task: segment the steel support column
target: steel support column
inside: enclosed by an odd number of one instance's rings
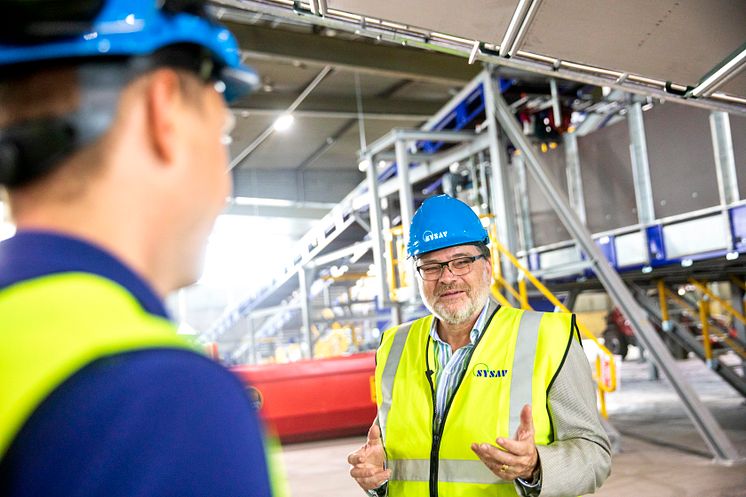
[[[480,195],[480,206],[479,204],[480,214],[486,214],[489,210],[488,184],[487,177],[487,165],[484,159],[484,152],[480,151],[478,154],[478,165],[480,188],[479,187]]]
[[[720,200],[721,205],[728,205],[738,201],[740,197],[739,192],[734,154],[734,150],[729,117],[727,113],[719,111],[713,111],[709,117],[717,176]]]
[[[309,359],[313,358],[313,339],[311,331],[310,298],[309,292],[310,280],[312,280],[312,270],[302,267],[298,271],[299,287],[300,291],[301,309],[302,325],[301,334],[303,339],[301,349],[304,358]]]
[[[522,155],[517,154],[512,157],[512,164],[515,177],[515,186],[516,208],[518,212],[518,217],[520,221],[519,228],[522,250],[527,251],[534,247],[533,236],[530,215],[530,207],[528,195],[528,189],[525,163]]]
[[[409,239],[409,231],[414,209],[412,189],[412,185],[409,173],[409,153],[408,149],[410,142],[402,139],[397,139],[395,143],[395,147],[397,167],[397,172],[399,180],[399,192],[400,214],[402,229],[402,235],[406,244]],[[414,301],[417,297],[416,283],[414,277],[412,265],[405,261],[398,261],[404,266],[405,282],[400,282],[400,287],[403,288],[405,283],[409,285],[410,292],[406,300],[410,301]]]
[[[643,117],[642,105],[640,102],[635,102],[628,109],[628,120],[630,143],[630,156],[631,160],[638,218],[640,223],[645,225],[653,222],[655,218],[654,206],[650,176],[648,156]]]
[[[517,233],[513,203],[510,198],[510,193],[507,154],[505,143],[501,135],[495,113],[495,104],[497,97],[501,98],[493,80],[488,73],[484,72],[483,77],[486,119],[488,124],[489,148],[491,171],[490,187],[492,212],[495,216],[498,238],[514,255],[517,251]],[[517,277],[515,269],[506,258],[502,258],[503,262],[503,277],[511,284],[515,284]]]
[[[380,308],[384,307],[386,303],[389,299],[386,278],[386,263],[384,259],[384,253],[382,233],[382,216],[378,186],[377,168],[370,158],[367,158],[367,165],[366,172],[369,200],[369,210],[371,230],[372,248],[374,263],[376,269],[375,286],[377,303]]]
[[[570,205],[580,220],[584,225],[587,223],[586,212],[578,146],[576,133],[567,133],[563,135],[563,141],[565,149],[566,173]]]
[[[739,200],[739,192],[730,123],[728,113],[713,110],[710,115],[710,125],[716,169],[720,204],[722,208],[722,219],[725,226],[725,231],[728,235],[728,246],[730,250],[734,248],[730,227],[730,221],[727,206]]]
[[[645,312],[634,299],[620,277],[608,262],[592,239],[589,231],[563,199],[560,189],[556,186],[548,173],[548,169],[523,133],[510,108],[501,95],[495,94],[494,102],[497,118],[511,141],[525,155],[528,168],[547,199],[569,232],[587,255],[597,276],[614,302],[631,322],[638,333],[638,337],[662,371],[681,399],[688,414],[713,454],[716,462],[723,464],[731,464],[739,460],[739,454],[708,409],[703,404],[690,385],[683,380],[681,372],[661,339],[648,320]]]
[[[400,210],[403,235],[406,241],[409,239],[409,230],[414,208],[411,182],[409,173],[408,142],[401,140],[397,140],[395,145],[397,168],[397,172],[399,180],[399,192]]]

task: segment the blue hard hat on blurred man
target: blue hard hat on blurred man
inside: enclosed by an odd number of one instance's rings
[[[0,6],[0,14],[5,21],[0,21],[0,70],[7,71],[9,66],[32,63],[91,58],[106,58],[147,56],[167,46],[188,44],[201,47],[213,62],[214,68],[209,75],[224,82],[226,86],[225,96],[228,100],[246,94],[258,85],[259,79],[254,71],[241,63],[237,42],[231,33],[212,19],[203,2],[192,0],[94,0],[65,2],[44,0],[4,0]]]
[[[479,218],[467,204],[446,194],[442,194],[425,200],[415,213],[411,223],[407,248],[407,257],[418,257],[426,253],[458,245],[473,244],[486,244],[490,241],[488,235]]]
[[[259,85],[259,76],[250,68],[242,64],[237,42],[229,31],[215,22],[201,0],[89,0],[67,1],[43,0],[3,0],[0,4],[0,78],[7,81],[27,75],[44,67],[75,66],[82,99],[77,110],[55,118],[18,123],[0,130],[0,185],[21,186],[46,173],[64,158],[102,135],[110,126],[121,90],[136,77],[160,67],[170,67],[191,72],[206,82],[212,81],[228,102],[245,95]]]

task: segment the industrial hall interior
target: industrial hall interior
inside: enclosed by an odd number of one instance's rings
[[[215,87],[224,90],[232,129],[221,138],[231,192],[205,233],[200,275],[162,294],[164,315],[192,348],[230,372],[260,422],[273,494],[299,497],[396,496],[565,496],[746,497],[746,0],[460,0],[220,0],[131,2],[111,1],[92,15],[94,28],[81,43],[95,42],[97,54],[120,50],[119,36],[160,23],[137,47],[163,37],[178,16],[193,16],[220,31],[214,39],[197,34],[202,25],[186,24],[170,50],[192,43],[214,52],[235,36],[235,58],[217,64]],[[10,345],[1,328],[25,325],[7,311],[19,294],[2,246],[30,236],[15,213],[34,192],[7,180],[0,188],[0,342]],[[0,427],[0,482],[23,441]],[[205,178],[173,212],[202,212],[202,192],[215,186]],[[229,100],[231,77],[248,67],[251,90]],[[223,398],[206,421],[216,433],[242,417],[220,413]],[[0,110],[0,162],[8,158],[5,142],[24,133],[8,126]],[[92,102],[107,95],[106,78],[90,77]],[[240,472],[240,451],[224,472],[215,475],[226,482]],[[209,161],[214,157],[197,151],[204,133],[195,128],[189,149]],[[152,88],[152,115],[171,105]],[[10,57],[0,34],[0,81]],[[106,34],[115,21],[101,19],[121,8],[121,26]],[[122,99],[133,98],[138,82],[122,90]],[[25,420],[40,417],[49,397]],[[0,425],[16,419],[0,409]],[[75,495],[100,495],[85,485]],[[140,3],[157,12],[140,16]],[[46,350],[60,340],[33,344]],[[122,72],[122,86],[135,77]],[[170,472],[168,464],[150,470]]]

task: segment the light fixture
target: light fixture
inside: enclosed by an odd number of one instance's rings
[[[274,123],[273,127],[275,131],[282,132],[287,131],[291,127],[294,122],[294,117],[290,114],[283,114],[277,118]]]
[[[733,252],[728,252],[725,257],[726,257],[726,260],[733,261],[731,260],[736,260],[739,256],[739,252],[735,251],[731,251]]]
[[[359,171],[364,172],[366,172],[369,166],[370,167],[372,162],[368,159],[364,159],[359,162],[358,167]]]

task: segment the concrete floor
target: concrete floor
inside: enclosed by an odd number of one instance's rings
[[[648,364],[633,360],[622,363],[620,389],[607,398],[611,424],[622,434],[621,451],[614,456],[612,474],[605,484],[595,495],[606,497],[648,496],[663,497],[746,497],[746,464],[727,467],[714,464],[706,446],[689,420],[678,398],[665,380],[650,381]],[[364,495],[349,476],[346,455],[364,443],[363,436],[336,440],[290,445],[283,450],[292,497],[340,497]],[[713,413],[742,456],[746,457],[746,404],[741,396],[697,360],[678,361],[681,372]]]

